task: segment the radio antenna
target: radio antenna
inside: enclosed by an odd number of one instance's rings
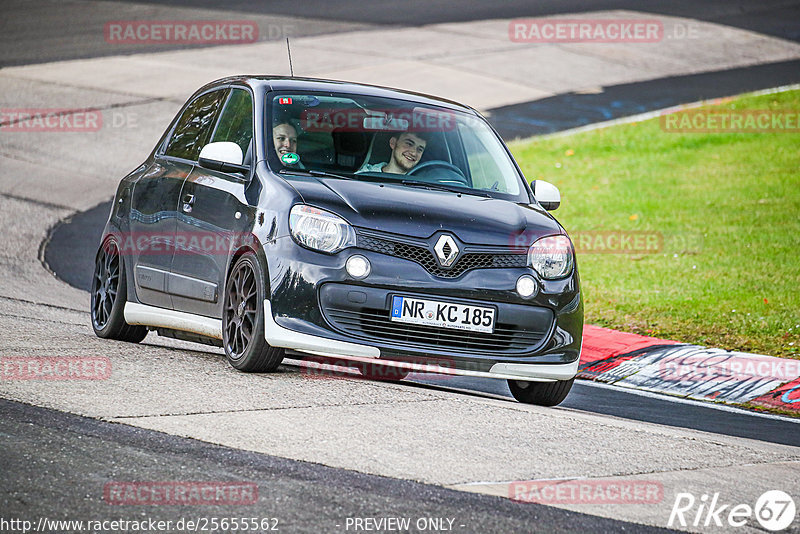
[[[286,40],[288,57],[290,69],[290,74],[292,78],[293,76],[293,69],[291,53],[289,39],[287,36]]]

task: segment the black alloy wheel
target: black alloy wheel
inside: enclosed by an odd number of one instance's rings
[[[127,286],[123,263],[116,243],[112,238],[102,244],[98,252],[92,281],[90,310],[93,329],[98,337],[137,343],[143,340],[147,334],[147,328],[143,326],[131,325],[127,324],[124,318],[124,308],[127,301]]]
[[[285,352],[282,348],[271,347],[265,339],[264,320],[264,302],[266,291],[265,275],[255,254],[248,251],[239,258],[230,272],[226,286],[223,308],[223,346],[228,360],[235,369],[248,372],[269,372],[275,370],[284,358]]]

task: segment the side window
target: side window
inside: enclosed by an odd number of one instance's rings
[[[193,101],[187,108],[179,120],[165,152],[166,155],[195,161],[209,136],[217,111],[226,93],[225,89],[202,95]]]
[[[242,148],[243,154],[246,154],[252,137],[252,98],[250,93],[243,89],[233,89],[220,117],[211,142],[228,141],[236,143]]]

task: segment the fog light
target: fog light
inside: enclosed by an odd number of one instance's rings
[[[360,279],[364,278],[370,274],[371,268],[369,260],[365,257],[361,255],[353,255],[346,261],[346,271],[352,278]]]
[[[528,275],[522,275],[517,281],[516,286],[516,290],[521,297],[525,298],[529,298],[537,293],[538,287],[536,280],[532,276]]]

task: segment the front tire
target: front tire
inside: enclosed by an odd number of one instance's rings
[[[223,345],[228,362],[236,369],[246,372],[272,372],[279,366],[285,355],[284,349],[269,346],[264,335],[264,301],[266,297],[266,285],[264,273],[255,254],[247,251],[238,259],[230,273],[226,284],[223,308]]]
[[[111,239],[102,244],[97,254],[95,268],[92,280],[90,310],[92,326],[96,335],[101,338],[112,339],[128,342],[137,343],[141,342],[147,335],[147,327],[127,324],[124,318],[124,308],[127,301],[127,286],[124,266],[116,242]]]
[[[536,382],[513,380],[508,380],[509,388],[513,397],[518,401],[522,403],[544,406],[555,406],[561,403],[567,396],[573,384],[575,379],[573,378],[569,380],[550,382]]]

